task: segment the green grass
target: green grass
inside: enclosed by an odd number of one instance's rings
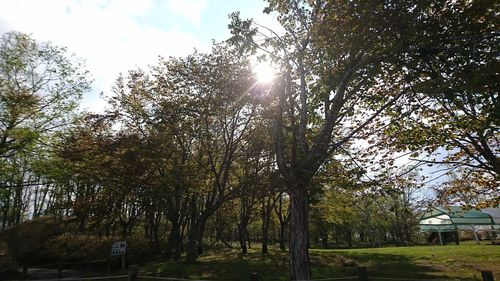
[[[369,271],[375,276],[385,277],[418,278],[438,278],[472,280],[480,280],[480,270],[490,270],[494,272],[496,279],[500,279],[500,246],[488,244],[477,245],[469,243],[459,245],[402,247],[377,248],[367,249],[341,250],[332,251],[328,250],[312,250],[313,253],[329,254],[333,253],[341,255],[348,258],[354,259],[362,265],[367,266]]]
[[[500,280],[500,246],[483,244],[478,246],[469,242],[461,245],[400,247],[340,250],[311,249],[311,256],[313,279],[337,277],[355,276],[357,266],[367,266],[368,275],[374,277],[391,277],[395,278],[480,280],[480,270],[490,270],[494,272],[495,279]],[[214,250],[203,256],[194,264],[187,264],[182,261],[153,263],[141,268],[141,275],[147,275],[182,278],[207,279],[230,281],[237,280],[247,281],[250,272],[258,272],[264,281],[275,281],[288,280],[288,258],[287,254],[276,249],[271,249],[271,254],[263,256],[258,252],[259,248],[253,247],[248,255],[241,255],[237,249]]]

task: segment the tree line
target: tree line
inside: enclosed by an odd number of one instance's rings
[[[449,203],[460,202],[475,206],[498,205],[499,160],[498,129],[498,57],[499,36],[494,19],[498,4],[492,1],[384,2],[348,1],[298,1],[270,1],[266,12],[275,14],[284,30],[278,33],[240,17],[238,13],[230,14],[231,37],[226,41],[213,44],[211,51],[177,58],[160,58],[156,65],[119,75],[107,101],[108,107],[105,113],[86,113],[77,111],[79,97],[91,88],[89,74],[75,57],[68,56],[64,48],[33,40],[30,36],[15,31],[4,34],[0,43],[1,134],[0,147],[0,223],[3,230],[35,217],[73,218],[80,234],[129,237],[138,233],[157,248],[164,244],[165,258],[179,259],[184,251],[186,262],[194,262],[203,253],[206,245],[218,243],[231,248],[236,241],[244,254],[257,240],[264,254],[273,243],[290,252],[290,280],[307,280],[310,276],[308,247],[352,246],[358,243],[375,246],[386,243],[409,244],[415,243],[418,203],[414,193],[426,182],[418,174],[419,165],[438,164],[451,179],[437,189],[438,199]],[[273,63],[278,72],[271,83],[258,82],[251,63],[256,56]],[[403,169],[394,163],[397,155],[407,155],[415,163]]]

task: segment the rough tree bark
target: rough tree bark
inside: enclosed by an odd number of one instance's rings
[[[275,204],[274,209],[278,219],[279,223],[279,247],[282,251],[286,251],[287,234],[286,230],[289,223],[290,218],[289,213],[289,207],[286,208],[286,210],[283,210],[284,206],[283,205],[283,192],[282,192],[278,194],[277,200],[277,204]]]
[[[311,276],[309,264],[308,239],[308,205],[307,186],[303,184],[298,184],[290,189],[290,232],[289,243],[294,247],[289,247],[290,255],[290,274],[291,280],[308,280]]]
[[[248,237],[247,236],[247,221],[243,221],[243,220],[239,223],[238,224],[238,235],[240,246],[243,255],[248,253],[247,246]]]
[[[181,250],[180,247],[182,243],[181,236],[181,225],[177,221],[173,221],[171,226],[171,230],[168,239],[167,243],[166,256],[167,259],[174,258],[172,259],[177,260],[179,259],[181,254]]]
[[[270,226],[271,214],[274,203],[272,196],[267,197],[269,198],[264,198],[263,202],[262,203],[262,248],[261,250],[262,254],[268,254],[269,229]]]

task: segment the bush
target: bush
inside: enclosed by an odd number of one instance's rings
[[[65,261],[86,261],[104,259],[108,257],[110,253],[111,246],[114,240],[113,238],[100,237],[96,236],[80,234],[65,233],[53,238],[49,242],[50,246],[47,250],[47,254],[55,258],[61,258]]]
[[[2,240],[6,242],[12,254],[20,264],[30,264],[39,263],[41,260],[45,262],[47,257],[46,250],[51,245],[47,243],[53,238],[65,232],[68,221],[62,221],[47,217],[37,218],[37,219],[24,222],[3,232],[1,235]]]
[[[50,242],[51,246],[49,255],[61,258],[66,261],[90,261],[106,259],[110,256],[112,246],[114,242],[124,240],[123,238],[117,237],[103,237],[81,234],[65,233],[61,235],[53,238]],[[148,243],[145,239],[129,238],[127,240],[127,256],[139,256],[148,253],[152,251]]]
[[[0,276],[9,272],[16,271],[17,266],[13,257],[12,257],[8,247],[6,243],[4,242],[0,242]]]
[[[44,217],[24,222],[0,234],[0,240],[5,241],[9,248],[12,256],[22,265],[30,265],[51,264],[61,260],[67,263],[103,260],[109,258],[111,251],[112,244],[116,241],[125,240],[120,237],[105,237],[78,233],[75,226],[74,219],[55,220],[54,218]],[[127,243],[127,255],[129,260],[142,260],[150,253],[154,251],[159,252],[160,249],[152,247],[149,242],[140,235],[135,235],[126,239]]]

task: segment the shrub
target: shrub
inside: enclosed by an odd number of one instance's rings
[[[6,243],[4,242],[0,242],[0,276],[10,271],[15,271],[17,267],[14,258],[12,257],[8,247]]]
[[[47,258],[46,251],[47,247],[49,247],[48,242],[52,238],[62,234],[66,231],[67,221],[56,220],[55,218],[44,217],[24,222],[3,232],[1,235],[2,240],[6,242],[12,254],[20,264],[31,264],[43,261]]]
[[[35,265],[56,263],[59,259],[67,263],[92,261],[108,259],[110,255],[112,244],[116,241],[127,240],[127,252],[128,260],[143,260],[147,255],[153,251],[160,251],[157,247],[153,248],[148,241],[141,236],[136,234],[126,239],[119,237],[107,237],[78,233],[73,219],[56,220],[55,218],[44,217],[24,222],[12,228],[5,231],[0,234],[0,240],[5,241],[9,248],[12,256],[22,265]]]

